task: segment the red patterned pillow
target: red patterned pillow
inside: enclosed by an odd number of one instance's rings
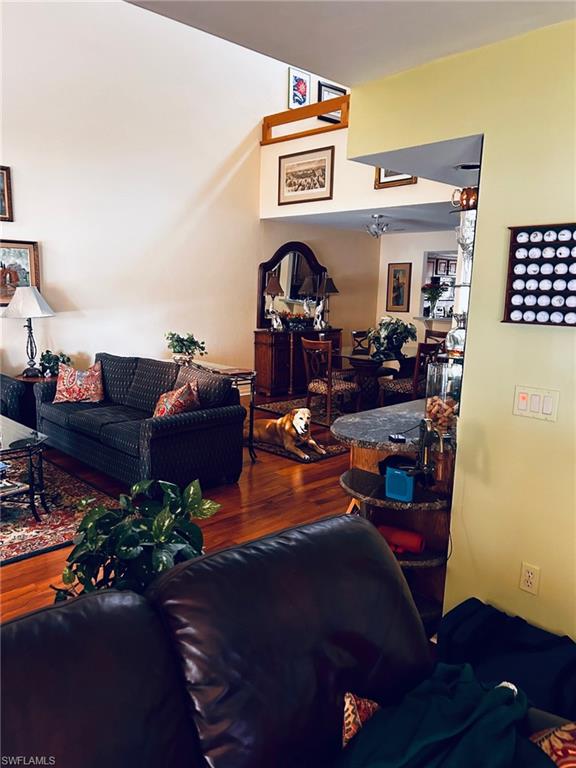
[[[163,393],[157,402],[153,416],[158,417],[173,415],[184,412],[195,410],[201,407],[198,389],[198,382],[195,380],[192,381],[177,389]]]
[[[60,362],[54,403],[67,402],[99,402],[104,400],[104,394],[101,364],[99,360],[86,371],[80,371]]]
[[[378,704],[370,700],[357,697],[350,693],[346,693],[344,699],[343,745],[346,746],[348,743],[379,708]]]
[[[559,768],[576,768],[576,723],[572,722],[556,728],[549,729],[536,733],[531,736],[531,740],[538,745]]]

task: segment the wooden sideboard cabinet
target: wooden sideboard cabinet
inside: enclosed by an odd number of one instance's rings
[[[332,328],[322,331],[307,330],[297,331],[273,331],[269,329],[259,329],[255,331],[254,350],[256,377],[256,392],[267,396],[303,394],[306,390],[306,380],[301,340],[302,338],[318,340],[322,334],[324,339],[332,341],[333,347],[333,352],[340,352],[341,348],[342,329]]]

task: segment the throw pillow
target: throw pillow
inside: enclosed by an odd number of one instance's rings
[[[531,735],[531,740],[541,748],[559,768],[576,768],[576,722],[571,722],[556,728],[547,729]]]
[[[194,410],[201,408],[197,381],[192,381],[179,388],[163,393],[158,400],[154,412],[153,417],[159,417],[173,415]]]
[[[357,697],[351,693],[345,693],[344,700],[343,746],[346,746],[348,743],[379,708],[378,704],[370,700]]]
[[[99,360],[86,371],[79,371],[68,365],[60,363],[56,388],[56,392],[53,403],[67,402],[99,402],[104,400],[104,394],[101,364]]]

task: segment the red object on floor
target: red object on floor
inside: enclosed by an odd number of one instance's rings
[[[392,550],[399,553],[406,552],[410,552],[418,554],[424,550],[425,546],[425,539],[421,534],[406,530],[383,525],[378,527],[378,530],[386,540]]]

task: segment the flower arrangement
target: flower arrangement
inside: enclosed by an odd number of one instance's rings
[[[195,354],[202,356],[207,354],[205,342],[197,340],[194,335],[189,333],[185,336],[172,332],[169,332],[165,335],[168,342],[168,348],[176,355],[181,355],[192,359]]]
[[[71,358],[67,355],[63,353],[54,353],[50,350],[45,350],[40,357],[40,368],[43,376],[58,376],[59,364],[62,363],[69,365],[71,362]]]
[[[430,283],[423,284],[421,291],[430,304],[431,315],[432,313],[433,315],[436,304],[442,295],[446,290],[448,286],[440,283]]]
[[[371,357],[375,360],[380,361],[403,358],[402,348],[407,341],[417,339],[417,333],[416,328],[413,324],[404,322],[398,318],[393,318],[389,316],[383,316],[380,320],[377,328],[369,329],[368,337],[373,350]]]

